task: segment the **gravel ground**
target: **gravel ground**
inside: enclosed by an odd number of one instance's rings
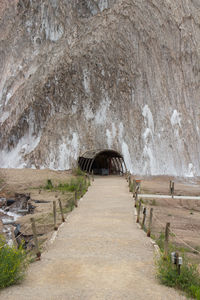
[[[0,293],[0,300],[18,299],[22,300],[33,299],[51,300],[62,299],[70,300],[74,299],[87,300],[100,299],[104,300],[141,299],[167,299],[187,299],[176,291],[161,285],[157,281],[155,277],[154,258],[154,250],[150,239],[146,237],[143,231],[137,227],[135,220],[132,197],[128,190],[127,183],[123,178],[117,177],[97,177],[88,192],[80,202],[79,207],[72,212],[67,221],[60,229],[55,240],[49,247],[48,251],[42,255],[42,260],[31,265],[28,271],[26,278],[22,284],[8,288]]]

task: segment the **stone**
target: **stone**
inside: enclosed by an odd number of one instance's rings
[[[1,76],[0,91],[0,167],[26,167],[60,169],[70,169],[82,153],[89,149],[110,148],[122,153],[129,171],[138,174],[167,174],[183,176],[191,176],[200,175],[199,151],[200,147],[200,109],[199,105],[200,83],[200,5],[198,0],[168,1],[154,0],[150,1],[128,0],[92,1],[71,0],[35,1],[16,0],[11,2],[5,0],[0,3],[0,70]]]

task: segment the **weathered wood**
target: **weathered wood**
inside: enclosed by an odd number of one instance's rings
[[[138,195],[139,189],[140,188],[136,187],[135,192],[134,196],[135,194],[135,208],[137,206],[138,200]]]
[[[143,217],[142,224],[142,228],[143,230],[145,226],[146,214],[146,207],[144,207],[143,212]]]
[[[32,218],[30,219],[33,233],[33,235],[35,246],[37,258],[40,259],[41,255],[41,253],[39,249],[39,245],[38,241],[36,228],[35,224],[35,220],[36,219]]]
[[[137,207],[138,201],[138,194],[136,190],[135,195],[135,207]]]
[[[82,198],[83,194],[83,185],[81,181],[80,183],[79,189],[80,193],[80,198]]]
[[[58,228],[56,220],[56,201],[53,201],[53,210],[54,224],[54,230],[57,230]]]
[[[179,263],[179,254],[177,251],[175,254],[175,262],[177,269],[178,275],[180,275],[181,271],[181,265]]]
[[[175,184],[174,186],[174,181],[171,181],[170,179],[170,193],[173,199],[174,195],[174,188]]]
[[[77,191],[75,191],[74,194],[74,203],[75,207],[78,207],[78,198]]]
[[[169,242],[169,235],[170,229],[170,225],[169,221],[166,225],[165,231],[165,235],[164,248],[164,258],[167,258],[168,254]]]
[[[151,235],[152,222],[153,216],[153,208],[151,208],[150,211],[149,223],[148,224],[147,236],[150,237]]]
[[[130,193],[131,185],[131,178],[130,174],[128,178],[129,191]]]
[[[61,214],[62,220],[62,222],[65,222],[64,214],[63,211],[61,199],[59,198],[58,200]]]
[[[174,196],[174,182],[172,182],[172,199]]]
[[[139,200],[139,203],[137,207],[137,218],[136,223],[139,223],[140,219],[141,203],[141,200]]]

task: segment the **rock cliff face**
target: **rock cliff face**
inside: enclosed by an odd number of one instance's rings
[[[122,152],[128,168],[131,172],[143,174],[168,174],[189,176],[200,175],[200,24],[200,4],[199,0],[76,0],[16,0],[12,1],[2,0],[0,7],[0,167],[46,167],[58,169],[67,169],[71,167],[80,154],[89,149],[110,148]]]

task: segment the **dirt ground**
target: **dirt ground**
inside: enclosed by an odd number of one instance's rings
[[[67,179],[71,177],[71,171],[55,171],[47,169],[42,170],[34,169],[0,169],[0,178],[2,178],[2,184],[0,185],[4,186],[4,188],[2,192],[0,190],[0,196],[3,196],[3,192],[7,193],[12,196],[12,193],[19,192],[30,191],[31,188],[38,188],[41,186],[45,186],[46,183],[48,179],[50,179],[56,184],[66,181]]]
[[[187,299],[181,294],[175,290],[160,284],[155,275],[155,255],[154,248],[151,241],[142,230],[140,230],[134,220],[133,200],[128,191],[128,185],[124,178],[117,176],[102,177],[98,176],[91,185],[88,191],[80,202],[78,208],[73,210],[64,226],[60,227],[54,242],[49,246],[48,251],[44,252],[40,261],[30,265],[26,278],[20,285],[11,287],[0,292],[0,300],[25,300],[30,299],[34,300],[38,299],[47,300],[69,299],[92,300],[120,300],[124,299],[129,300],[137,299],[146,300],[158,300],[163,299],[172,300]]]
[[[55,184],[68,181],[72,176],[71,171],[34,170],[30,169],[0,169],[0,192],[0,197],[12,197],[15,192],[22,193],[30,192],[31,199],[42,201],[46,203],[34,203],[35,207],[34,216],[37,221],[37,229],[41,235],[41,240],[43,241],[48,239],[49,232],[53,231],[52,201],[60,198],[63,204],[67,203],[70,196],[68,193],[54,192],[39,188],[45,185],[49,178]],[[184,247],[186,251],[194,261],[200,262],[200,256],[187,248],[180,240],[183,240],[200,252],[200,200],[168,199],[151,199],[143,199],[144,204],[149,210],[152,206],[154,210],[153,229],[153,234],[158,237],[160,232],[164,232],[164,227],[166,222],[170,222],[171,229],[180,239],[170,238],[175,240],[176,244]],[[141,179],[141,193],[158,194],[169,194],[169,181],[174,179],[175,185],[175,195],[200,196],[200,178],[176,178],[165,176],[141,177],[136,176],[135,179]],[[26,225],[30,223],[30,217],[33,215],[26,215],[17,220],[22,226],[23,234],[31,235],[31,226],[26,230]],[[61,219],[59,215],[57,222],[60,223]],[[148,221],[148,213],[147,215],[147,223]],[[3,226],[0,226],[1,231]]]
[[[200,196],[200,177],[190,178],[173,177],[167,176],[157,176],[141,177],[137,176],[137,177],[134,176],[135,179],[137,179],[141,180],[141,193],[154,194],[162,194],[169,195],[169,188],[170,180],[174,181],[175,185],[175,188],[174,195],[180,196],[181,195],[196,196]]]
[[[39,241],[43,248],[45,247],[45,243],[51,235],[51,233],[54,229],[53,210],[53,205],[52,203],[54,200],[61,199],[65,212],[67,211],[66,208],[69,200],[72,196],[72,194],[67,192],[52,191],[43,189],[46,184],[48,179],[52,179],[51,180],[54,186],[55,185],[69,181],[72,177],[71,171],[54,171],[46,169],[44,170],[22,169],[0,169],[0,198],[10,198],[14,197],[15,193],[23,193],[25,194],[30,193],[31,201],[35,208],[34,210],[34,214],[28,214],[21,217],[17,219],[16,223],[21,225],[20,232],[23,233],[23,238],[26,240],[32,240],[32,231],[30,223],[30,218],[34,216],[36,222],[37,232],[39,235]],[[57,224],[59,225],[62,221],[57,201]],[[3,233],[3,228],[2,223],[0,220],[0,233]],[[12,226],[9,227],[13,230]]]
[[[177,249],[184,250],[186,255],[190,257],[194,261],[192,262],[200,263],[200,254],[199,254],[188,247],[184,242],[191,246],[196,250],[200,252],[200,200],[184,199],[166,199],[142,198],[143,207],[147,207],[147,215],[146,224],[148,224],[149,214],[150,208],[153,208],[153,222],[152,233],[157,239],[160,235],[160,234],[165,232],[165,226],[167,222],[170,222],[170,227],[172,232],[170,235],[170,239],[177,247]],[[164,176],[156,176],[154,177],[146,177],[141,178],[141,194],[158,194],[169,195],[169,181],[172,180],[175,182],[175,195],[180,196],[186,195],[191,196],[200,196],[200,178],[175,178]]]

